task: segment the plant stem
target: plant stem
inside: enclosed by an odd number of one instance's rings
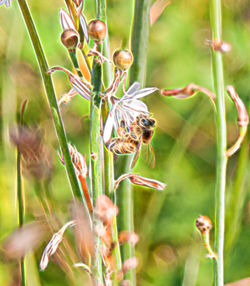
[[[228,211],[226,218],[226,226],[227,226],[225,238],[226,262],[230,260],[230,251],[239,232],[241,224],[241,220],[243,211],[247,196],[247,188],[244,188],[245,181],[247,174],[248,155],[249,143],[248,137],[247,135],[239,152],[239,155],[237,165],[237,170],[235,176],[234,184],[232,190],[230,191],[231,195],[229,203],[227,207]]]
[[[213,80],[216,97],[216,108],[217,110],[216,115],[217,137],[217,169],[216,176],[215,199],[215,251],[218,256],[215,267],[215,280],[214,282],[216,286],[224,286],[224,261],[223,257],[224,243],[225,215],[225,198],[226,176],[227,159],[225,155],[226,147],[226,129],[225,108],[224,85],[223,68],[222,55],[220,52],[212,51],[212,58]],[[210,20],[212,41],[222,41],[221,14],[221,0],[211,0]]]
[[[30,12],[27,4],[25,0],[17,0],[26,25],[30,38],[32,42],[36,57],[37,58],[44,85],[47,97],[52,113],[52,117],[56,131],[59,143],[63,156],[65,163],[66,171],[70,184],[70,186],[74,196],[78,198],[83,198],[81,189],[79,183],[75,174],[70,154],[68,149],[67,140],[62,120],[57,103],[57,101],[52,81],[50,75],[47,74],[48,69],[48,65],[45,56],[37,31]],[[86,202],[83,200],[85,206],[87,210]]]
[[[102,82],[102,67],[93,58],[93,64],[91,78],[91,83],[93,87],[91,98],[90,115],[90,147],[92,158],[91,162],[92,178],[92,183],[93,205],[95,206],[96,199],[99,195],[103,194],[103,157],[103,153],[101,141],[101,137],[100,133],[101,127],[100,123],[101,117],[101,97],[100,97]],[[94,260],[93,265],[93,271],[95,275],[95,278],[97,285],[102,285],[103,278],[102,271],[102,258],[100,252],[101,242],[100,238],[96,236],[96,248]],[[97,18],[100,18],[100,15],[104,8],[102,7],[103,1],[96,1],[96,10]],[[102,50],[102,46],[100,43],[97,48],[100,53]]]
[[[145,81],[146,71],[146,67],[147,51],[148,41],[150,22],[150,8],[151,0],[135,0],[134,12],[131,45],[132,43],[132,51],[134,58],[134,62],[130,70],[130,83],[137,81],[143,86]]]
[[[143,86],[145,80],[146,68],[147,47],[148,41],[150,13],[150,0],[136,0],[134,3],[134,11],[132,33],[132,51],[134,58],[134,62],[130,70],[130,84],[137,81]],[[119,229],[123,230],[134,231],[134,221],[133,198],[133,191],[130,183],[128,180],[124,180],[120,185],[117,191],[117,198],[119,209]],[[133,156],[123,156],[117,159],[117,164],[118,168],[117,177],[125,173],[130,173],[131,171],[130,167]],[[122,255],[123,261],[133,256],[134,256],[134,247],[127,243],[122,246]],[[124,278],[130,280],[130,285],[136,285],[135,270],[129,270]]]
[[[24,222],[24,195],[22,187],[22,183],[21,164],[21,154],[18,147],[17,148],[17,194],[18,214],[18,227],[21,228]],[[20,261],[21,273],[21,286],[26,286],[25,264],[24,258],[23,256]],[[25,100],[22,104],[20,112],[17,113],[17,121],[20,128],[23,124],[23,117],[27,101]]]

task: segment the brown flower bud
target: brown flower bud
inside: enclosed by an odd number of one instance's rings
[[[202,233],[200,234],[203,234],[207,232],[209,232],[212,227],[212,223],[209,217],[205,216],[199,216],[196,221],[196,225],[197,229]]]
[[[75,50],[78,45],[79,41],[79,35],[77,31],[72,29],[67,29],[66,31],[65,29],[61,35],[61,41],[64,46],[69,50]]]
[[[133,57],[132,53],[128,50],[124,49],[122,49],[115,51],[115,53],[113,55],[113,61],[116,66],[120,69],[124,70],[129,68],[132,65],[133,61]]]
[[[88,29],[89,35],[95,42],[100,43],[103,41],[106,35],[106,25],[103,21],[96,19],[94,20],[92,20],[88,25]]]

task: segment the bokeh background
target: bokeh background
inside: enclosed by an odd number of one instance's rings
[[[136,254],[140,261],[137,271],[138,286],[159,285],[210,286],[212,282],[212,262],[205,257],[206,253],[202,245],[199,234],[194,227],[195,219],[201,214],[210,216],[214,221],[214,195],[216,164],[216,134],[213,107],[207,98],[201,94],[187,100],[167,99],[156,93],[144,99],[157,122],[157,126],[153,141],[156,158],[156,168],[151,168],[143,154],[135,169],[137,173],[165,182],[168,186],[164,192],[156,192],[149,189],[134,187],[135,205],[135,230],[141,238],[136,248]],[[13,1],[11,8],[0,7],[0,189],[0,240],[2,241],[17,227],[16,210],[16,150],[9,140],[9,130],[15,125],[16,111],[24,99],[28,99],[28,105],[25,115],[25,124],[31,127],[39,127],[42,131],[45,147],[52,167],[46,180],[37,182],[28,175],[24,180],[26,223],[42,215],[42,208],[35,192],[42,191],[44,184],[53,199],[56,214],[62,224],[67,221],[70,202],[72,198],[64,170],[57,157],[58,146],[36,60],[16,2]],[[167,88],[183,87],[191,81],[212,90],[211,55],[209,49],[204,43],[209,37],[209,1],[177,0],[168,5],[156,22],[150,28],[148,52],[146,85]],[[249,170],[248,151],[248,139],[242,149],[229,160],[227,183],[227,222],[225,258],[225,282],[228,283],[249,276],[250,263],[249,256],[250,218],[249,181],[246,174]],[[224,0],[223,5],[223,39],[232,44],[232,51],[224,56],[225,83],[234,85],[249,111],[250,77],[250,2],[246,0]],[[60,65],[72,69],[65,49],[60,42],[61,29],[58,16],[60,8],[64,7],[64,0],[46,1],[30,0],[29,2],[44,48],[50,66]],[[88,114],[89,106],[85,100],[77,96],[70,104],[62,107],[62,114],[69,139],[83,154],[88,155]],[[129,47],[133,9],[133,1],[109,0],[107,4],[108,23],[111,53],[123,43]],[[70,285],[67,276],[56,263],[51,263],[45,272],[38,272],[39,260],[49,235],[34,252],[29,255],[29,285]],[[18,268],[16,261],[7,261],[1,257],[0,264],[0,285],[16,285]],[[228,145],[232,144],[237,136],[237,113],[231,100],[226,98],[227,115]],[[69,89],[69,84],[64,74],[56,73],[53,77],[58,97]],[[88,21],[95,17],[94,1],[86,1],[84,12]]]

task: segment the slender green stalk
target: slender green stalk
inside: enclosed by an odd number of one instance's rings
[[[102,164],[103,162],[102,157],[103,153],[101,142],[100,128],[101,110],[101,98],[100,96],[102,84],[102,67],[94,59],[93,63],[91,79],[91,83],[93,87],[91,98],[90,115],[90,147],[92,158],[91,164],[92,176],[92,185],[93,203],[94,207],[96,200],[99,195],[103,194],[103,175],[102,171],[103,167]],[[95,275],[95,278],[97,285],[102,285],[103,278],[102,271],[102,258],[100,253],[101,241],[99,237],[96,237],[96,251],[93,264],[93,271]],[[96,1],[96,10],[97,18],[100,18],[100,14],[102,10],[100,3],[103,1]],[[97,50],[102,51],[102,46],[100,43]]]
[[[47,74],[48,69],[48,65],[45,56],[37,31],[27,4],[25,0],[17,0],[26,25],[30,38],[32,42],[36,57],[37,58],[44,85],[47,97],[52,113],[52,117],[55,127],[59,143],[63,156],[65,164],[66,170],[67,175],[70,183],[71,189],[75,197],[79,198],[83,198],[81,189],[74,171],[74,168],[72,163],[70,154],[68,149],[67,140],[63,124],[59,110],[52,81],[50,75]],[[85,201],[83,199],[86,209],[87,209]]]
[[[224,286],[224,260],[223,256],[224,248],[225,214],[225,199],[226,177],[226,173],[227,159],[225,154],[226,148],[226,130],[225,107],[224,85],[223,68],[222,55],[220,52],[212,51],[212,61],[213,77],[214,89],[216,96],[216,107],[217,111],[216,116],[217,138],[217,169],[216,176],[215,199],[215,251],[218,255],[217,262],[215,266],[215,280],[214,282],[216,286]],[[221,12],[221,0],[211,0],[210,20],[211,28],[211,35],[212,41],[222,41]]]
[[[150,0],[136,0],[134,3],[134,11],[132,33],[132,51],[134,58],[134,62],[130,70],[130,83],[137,81],[142,85],[144,84],[146,71],[146,65],[147,49],[149,29],[150,14]],[[117,191],[117,198],[119,209],[119,229],[123,230],[134,231],[134,218],[133,203],[133,193],[130,182],[128,180],[124,180],[120,185]],[[117,177],[122,174],[131,172],[130,167],[132,159],[132,156],[124,156],[117,159],[117,164],[118,168]],[[134,247],[126,242],[122,248],[122,256],[123,260],[127,259],[134,256]],[[136,285],[135,270],[131,270],[127,272],[125,279],[130,280],[130,285]]]
[[[22,183],[21,164],[21,154],[19,150],[19,148],[17,148],[17,198],[18,218],[18,227],[21,228],[24,222],[24,195],[22,187]],[[26,282],[25,265],[24,257],[22,257],[20,261],[21,275],[21,286],[26,286]],[[23,125],[23,117],[27,101],[25,100],[22,105],[21,108],[20,113],[17,114],[17,121],[20,127]]]
[[[132,35],[132,39],[131,43],[132,47],[132,51],[134,58],[134,62],[130,70],[130,83],[137,81],[143,86],[145,81],[146,71],[146,67],[147,51],[148,41],[150,22],[150,8],[151,0],[135,0],[134,15],[133,20]]]
[[[237,165],[238,165],[236,173],[233,187],[229,194],[231,194],[229,203],[227,207],[228,211],[226,218],[226,226],[225,239],[226,261],[230,260],[230,250],[236,238],[240,228],[241,224],[241,220],[245,202],[247,197],[247,188],[244,188],[245,181],[247,174],[248,155],[249,141],[247,136],[244,141],[240,150]]]

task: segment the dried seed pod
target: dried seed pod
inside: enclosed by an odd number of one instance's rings
[[[215,259],[217,258],[217,256],[215,252],[212,249],[210,245],[209,236],[210,231],[212,227],[212,223],[209,217],[205,216],[199,216],[196,221],[196,226],[199,231],[200,231],[203,242],[204,245],[208,253],[206,257],[208,258]]]
[[[65,29],[61,35],[61,41],[64,46],[69,50],[70,50],[74,51],[78,45],[79,41],[79,35],[77,31],[72,29],[67,29],[66,31]]]
[[[196,225],[197,229],[202,233],[200,234],[203,234],[207,232],[209,232],[212,227],[212,223],[209,217],[205,216],[199,216],[196,221]]]
[[[96,20],[92,20],[88,25],[88,29],[89,35],[96,43],[101,43],[104,39],[106,35],[106,24],[102,21],[98,19],[94,19]]]
[[[127,69],[132,65],[133,61],[133,56],[131,52],[129,50],[125,49],[119,49],[121,50],[116,50],[114,54],[113,55],[113,61],[116,66],[117,67],[122,70],[126,70]]]

